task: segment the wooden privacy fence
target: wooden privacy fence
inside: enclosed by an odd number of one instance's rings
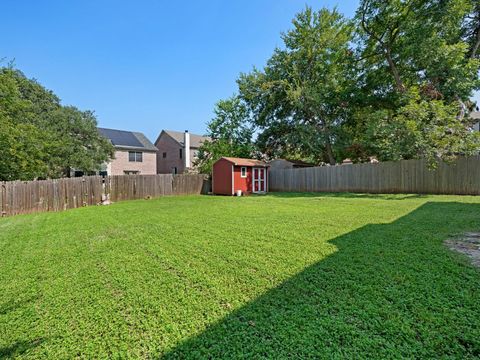
[[[50,211],[61,211],[80,207],[100,204],[103,200],[108,199],[114,202],[125,200],[129,200],[170,195],[204,194],[209,191],[209,182],[204,175],[191,174],[179,175],[161,174],[163,175],[125,175],[104,177],[96,176],[48,180],[0,182],[0,212],[1,216]]]
[[[316,167],[296,169],[285,169],[271,170],[269,178],[269,191],[298,192],[349,192],[372,193],[406,193],[476,195],[480,195],[480,156],[460,157],[452,164],[440,162],[435,170],[428,169],[426,160],[405,160],[394,162],[388,162]]]

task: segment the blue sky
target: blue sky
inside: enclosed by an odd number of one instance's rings
[[[329,1],[262,0],[154,1],[89,0],[75,1],[2,0],[0,58],[15,59],[15,65],[29,77],[33,77],[60,97],[64,104],[74,105],[83,110],[95,110],[100,126],[144,132],[153,142],[162,129],[181,130],[189,129],[192,133],[204,133],[206,121],[210,120],[215,102],[232,95],[236,89],[235,81],[239,73],[251,70],[253,66],[262,67],[276,46],[281,44],[280,33],[289,29],[293,16],[304,8],[307,3],[315,9],[336,6],[347,16],[352,16],[358,4],[357,0]]]

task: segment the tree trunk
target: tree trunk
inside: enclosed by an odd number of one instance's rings
[[[405,90],[405,88],[401,79],[397,68],[391,56],[390,50],[387,46],[385,49],[385,55],[391,71],[393,76],[395,80],[396,86],[398,90],[399,91],[403,93]]]
[[[457,96],[456,96],[458,104],[459,104],[459,111],[457,115],[457,120],[463,121],[462,120],[464,119],[465,115],[465,111],[467,107],[466,106],[464,102]]]
[[[475,41],[472,48],[470,57],[473,59],[476,57],[478,49],[479,49],[480,45],[480,25],[477,27]]]
[[[473,40],[471,45],[470,54],[470,58],[472,59],[476,58],[477,54],[478,49],[479,51],[480,45],[480,5],[477,5],[475,9],[474,10],[474,20],[473,20],[475,24],[472,36],[473,36]]]
[[[331,165],[335,165],[336,163],[335,156],[334,158],[331,142],[329,137],[327,134],[326,139],[326,144],[325,142],[326,151],[330,166]]]

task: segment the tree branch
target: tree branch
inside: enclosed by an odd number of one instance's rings
[[[383,37],[385,33],[380,37],[374,33],[374,31],[368,28],[368,26],[365,17],[369,1],[365,1],[362,11],[361,26],[366,33],[376,41],[377,41],[382,49],[389,66],[391,72],[394,78],[396,85],[397,90],[402,93],[406,90],[400,76],[398,69],[391,55],[391,46],[399,32],[399,25],[395,26],[393,30],[390,31],[390,37],[388,44],[383,41]]]

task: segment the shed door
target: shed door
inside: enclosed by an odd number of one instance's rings
[[[253,192],[256,193],[262,192],[266,192],[266,169],[264,168],[253,168]]]

